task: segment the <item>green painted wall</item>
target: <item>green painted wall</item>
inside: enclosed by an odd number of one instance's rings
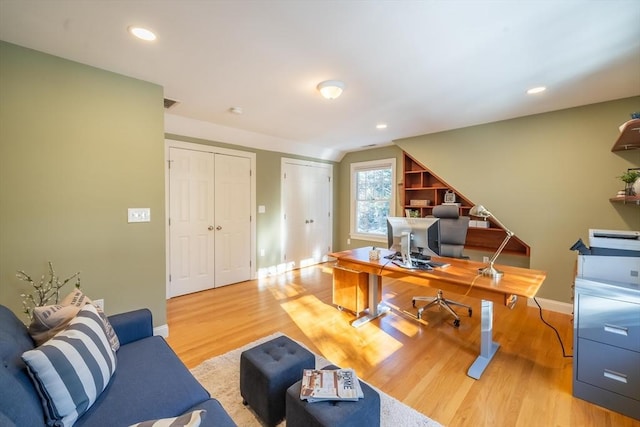
[[[47,271],[47,261],[52,261],[61,278],[80,270],[83,290],[92,299],[104,298],[106,312],[110,314],[147,306],[153,311],[155,325],[166,324],[165,257],[163,89],[158,86],[6,43],[0,41],[0,302],[17,312],[22,311],[20,294],[31,289],[15,277],[16,270],[23,270],[38,278]],[[127,210],[131,207],[151,207],[151,223],[127,224]]]
[[[530,267],[546,271],[548,276],[539,293],[540,297],[566,302],[570,302],[576,255],[568,249],[579,237],[588,243],[589,228],[628,230],[640,230],[640,207],[609,203],[609,199],[625,186],[616,178],[629,168],[640,166],[640,149],[621,152],[610,152],[618,133],[618,126],[630,118],[629,113],[640,110],[640,96],[609,102],[596,104],[396,141],[397,145],[449,183],[472,201],[483,205],[531,247]],[[497,262],[506,262],[502,256]]]
[[[269,269],[281,265],[282,250],[280,241],[281,237],[281,162],[282,158],[289,158],[328,163],[333,165],[333,174],[334,182],[333,189],[334,199],[333,214],[335,218],[338,208],[338,198],[340,182],[340,171],[335,162],[328,162],[310,158],[230,144],[190,137],[172,134],[166,134],[167,139],[207,145],[256,153],[256,206],[265,205],[265,213],[256,214],[257,221],[256,226],[256,249],[257,269]],[[335,249],[337,236],[339,232],[338,222],[334,220],[333,239]],[[260,257],[260,249],[265,249],[265,256]]]

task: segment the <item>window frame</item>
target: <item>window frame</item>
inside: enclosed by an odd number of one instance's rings
[[[396,187],[397,183],[396,166],[396,157],[376,160],[350,163],[350,224],[349,237],[350,239],[370,241],[374,242],[387,243],[387,237],[386,233],[366,233],[356,232],[357,205],[356,194],[356,173],[368,170],[383,169],[390,168],[392,177],[389,204],[389,215],[393,217],[396,206]]]

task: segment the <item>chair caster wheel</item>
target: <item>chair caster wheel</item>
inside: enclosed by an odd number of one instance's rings
[[[454,327],[456,327],[456,328],[460,326],[460,321],[459,319],[455,319],[453,322]]]
[[[468,311],[469,317],[473,316],[472,315],[472,311],[471,307]]]
[[[416,306],[416,301],[414,300],[412,300],[412,304],[415,309]]]

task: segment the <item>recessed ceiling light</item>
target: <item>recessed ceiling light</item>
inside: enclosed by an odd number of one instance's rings
[[[537,94],[545,91],[547,87],[541,86],[537,87],[535,87],[528,90],[527,89],[527,94]]]
[[[376,125],[376,128],[379,129],[385,129],[387,128],[387,124],[385,123],[380,123]]]
[[[128,30],[132,35],[142,40],[149,41],[153,41],[156,39],[156,35],[151,31],[145,28],[133,26],[129,26]]]
[[[239,115],[243,114],[243,110],[242,107],[237,106],[229,108],[229,111],[234,114]]]

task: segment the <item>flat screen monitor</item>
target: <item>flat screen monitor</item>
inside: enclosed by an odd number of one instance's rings
[[[387,217],[388,248],[402,254],[404,259],[405,251],[407,256],[417,256],[421,255],[426,256],[439,256],[440,252],[440,232],[438,218],[431,217],[423,218],[395,217]]]

